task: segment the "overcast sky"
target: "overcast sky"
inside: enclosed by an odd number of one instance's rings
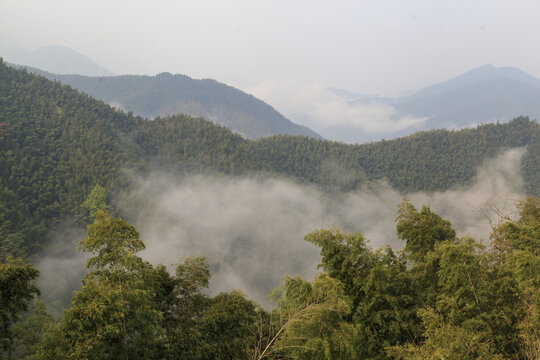
[[[486,63],[502,66],[514,66],[540,78],[540,0],[456,0],[448,1],[426,0],[409,1],[403,0],[346,1],[286,0],[171,1],[69,0],[0,0],[0,49],[15,45],[24,48],[33,49],[46,45],[64,45],[84,54],[114,73],[155,74],[161,72],[182,73],[197,78],[212,78],[242,88],[249,88],[268,80],[281,81],[314,82],[359,93],[391,94],[398,91],[415,89],[444,80]]]

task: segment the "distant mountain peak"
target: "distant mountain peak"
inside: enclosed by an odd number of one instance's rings
[[[496,67],[492,64],[487,64],[483,65],[471,70],[472,71],[484,69],[486,70],[489,69],[496,69]]]
[[[484,76],[489,77],[484,80],[490,80],[494,78],[507,78],[513,80],[524,81],[524,79],[531,79],[538,80],[533,77],[525,72],[515,67],[507,66],[500,67],[496,67],[491,64],[486,64],[470,70],[461,75],[455,78],[461,78]],[[479,80],[483,80],[481,77]]]
[[[522,82],[540,88],[540,80],[532,76],[517,68],[508,66],[504,67],[496,67],[491,64],[486,64],[470,70],[462,74],[443,82],[429,86],[417,92],[410,97],[414,98],[438,95],[446,92],[455,90],[469,86],[497,79],[504,79]]]
[[[55,45],[47,45],[34,50],[25,49],[14,46],[0,50],[0,55],[8,62],[38,68],[52,73],[63,74],[74,74],[90,76],[109,76],[114,74],[108,70],[100,66],[88,57],[68,47]]]

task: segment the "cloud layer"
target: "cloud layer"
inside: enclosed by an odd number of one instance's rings
[[[385,135],[389,136],[403,130],[407,129],[412,132],[418,129],[428,119],[401,115],[391,106],[375,100],[361,101],[352,101],[350,94],[342,95],[324,87],[320,83],[280,82],[273,80],[267,80],[245,90],[245,91],[267,102],[293,121],[309,127],[327,138],[350,142],[356,142],[345,135],[352,130],[359,133],[358,141],[374,140]]]
[[[396,208],[405,195],[418,208],[424,203],[444,218],[450,220],[460,236],[469,235],[485,243],[489,242],[490,218],[494,216],[493,209],[500,209],[508,214],[517,200],[523,197],[523,182],[520,172],[520,160],[526,149],[520,148],[509,150],[483,164],[478,170],[475,182],[469,188],[442,192],[401,194],[386,184],[381,184],[375,189],[331,196],[312,187],[285,180],[197,176],[178,179],[169,174],[155,173],[149,177],[133,177],[133,191],[117,196],[116,203],[130,223],[138,229],[147,248],[140,255],[155,264],[161,263],[172,269],[183,257],[201,254],[208,258],[211,266],[210,294],[241,288],[253,299],[262,304],[267,304],[267,295],[287,275],[298,275],[309,279],[315,274],[320,260],[319,249],[302,240],[306,234],[319,228],[339,228],[345,232],[360,231],[370,240],[374,248],[389,244],[396,248],[404,246],[395,233]],[[62,234],[36,265],[41,271],[40,284],[46,300],[67,299],[72,290],[77,288],[84,269],[84,256],[75,251],[76,242],[84,236],[82,230],[66,224]]]
[[[134,179],[136,191],[119,199],[118,205],[126,210],[131,221],[135,224],[147,246],[142,256],[154,263],[162,263],[169,266],[178,262],[179,258],[200,253],[209,259],[212,271],[211,286],[212,293],[239,288],[259,302],[264,303],[268,292],[288,274],[312,278],[320,259],[318,249],[302,239],[308,232],[322,228],[339,228],[347,232],[360,231],[370,240],[374,248],[389,244],[399,249],[403,244],[395,236],[395,219],[397,206],[404,196],[384,183],[369,192],[359,191],[331,197],[312,187],[281,180],[257,180],[249,178],[214,178],[192,177],[180,180],[165,174],[154,174],[150,177]],[[526,149],[521,148],[507,151],[496,158],[487,161],[479,168],[476,181],[467,189],[430,193],[412,193],[404,195],[418,207],[426,203],[437,213],[451,221],[460,236],[469,235],[483,241],[488,242],[490,209],[508,207],[523,196],[523,181],[520,175],[520,159]]]

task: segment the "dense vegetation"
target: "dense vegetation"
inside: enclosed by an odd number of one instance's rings
[[[457,238],[451,224],[424,206],[420,211],[405,200],[399,205],[397,220],[397,235],[406,242],[403,252],[396,252],[389,247],[374,250],[360,233],[344,234],[336,230],[317,230],[304,238],[321,249],[323,271],[311,281],[290,277],[272,293],[276,308],[270,312],[262,309],[236,290],[211,297],[203,293],[210,276],[208,263],[201,257],[184,258],[171,276],[162,265],[153,266],[136,255],[144,246],[135,227],[99,208],[105,201],[98,188],[86,203],[93,211],[93,221],[78,248],[91,254],[86,264],[90,271],[82,280],[81,290],[74,293],[71,305],[56,323],[39,306],[22,321],[20,315],[32,294],[38,291],[32,283],[38,271],[20,261],[11,260],[0,266],[1,303],[11,305],[2,307],[1,357],[9,358],[54,359],[403,359],[525,359],[536,360],[540,349],[540,198],[528,198],[519,204],[520,214],[517,220],[502,217],[491,233],[492,243],[487,247],[470,238]]]
[[[182,176],[195,173],[205,173],[235,175],[277,176],[315,184],[329,191],[350,191],[367,185],[371,181],[385,180],[401,192],[421,190],[436,191],[463,185],[472,181],[476,168],[486,158],[495,155],[507,147],[528,146],[522,166],[528,194],[540,196],[540,124],[525,118],[518,118],[506,124],[491,124],[458,131],[440,130],[420,133],[404,138],[361,145],[349,145],[304,137],[280,135],[251,141],[202,119],[180,115],[148,121],[117,110],[69,87],[0,63],[0,252],[25,257],[35,254],[47,243],[47,237],[62,217],[72,214],[78,218],[85,213],[79,206],[96,183],[114,191],[128,186],[124,169],[145,173],[154,170],[164,170]]]

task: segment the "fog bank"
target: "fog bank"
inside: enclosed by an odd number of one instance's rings
[[[523,180],[520,173],[520,160],[526,149],[521,148],[509,150],[495,158],[487,161],[479,168],[477,178],[471,186],[465,189],[431,193],[424,192],[401,194],[386,184],[380,184],[375,190],[354,192],[332,197],[312,187],[278,179],[259,180],[248,178],[216,177],[211,178],[198,176],[179,179],[163,173],[154,173],[150,177],[134,177],[134,191],[118,197],[117,204],[139,231],[147,247],[140,255],[147,260],[173,267],[182,257],[201,254],[207,257],[211,265],[211,294],[236,288],[243,290],[252,298],[261,303],[265,302],[267,294],[288,274],[311,278],[317,271],[316,266],[320,261],[319,250],[302,239],[308,232],[322,228],[338,228],[346,232],[358,231],[363,233],[375,248],[388,244],[399,249],[404,244],[396,238],[395,227],[396,208],[405,196],[416,206],[428,205],[437,213],[452,222],[459,236],[469,235],[487,243],[490,229],[488,217],[492,208],[507,209],[523,196]]]
[[[147,248],[139,255],[155,264],[164,264],[172,270],[182,257],[200,254],[208,258],[211,265],[210,294],[239,288],[260,304],[267,303],[267,295],[287,275],[298,275],[311,280],[320,261],[319,249],[302,239],[308,233],[319,228],[339,228],[344,232],[361,231],[374,248],[387,244],[400,249],[404,244],[396,237],[395,222],[397,206],[405,196],[418,208],[425,204],[441,216],[451,221],[459,236],[469,235],[485,243],[489,241],[490,225],[488,219],[495,217],[494,208],[510,216],[516,201],[525,196],[523,189],[524,182],[520,173],[520,161],[525,148],[509,150],[485,162],[478,170],[476,180],[468,188],[430,193],[421,192],[401,194],[387,184],[381,183],[374,189],[331,196],[312,186],[300,185],[287,180],[196,176],[179,179],[165,173],[155,173],[146,177],[133,177],[132,192],[115,195],[115,204],[129,221],[138,229]],[[57,309],[69,305],[71,292],[80,287],[80,279],[85,272],[84,265],[86,255],[75,250],[77,242],[84,237],[84,230],[74,224],[73,220],[66,220],[56,233],[50,247],[41,254],[36,265],[41,273],[38,284],[46,301],[61,301]]]

